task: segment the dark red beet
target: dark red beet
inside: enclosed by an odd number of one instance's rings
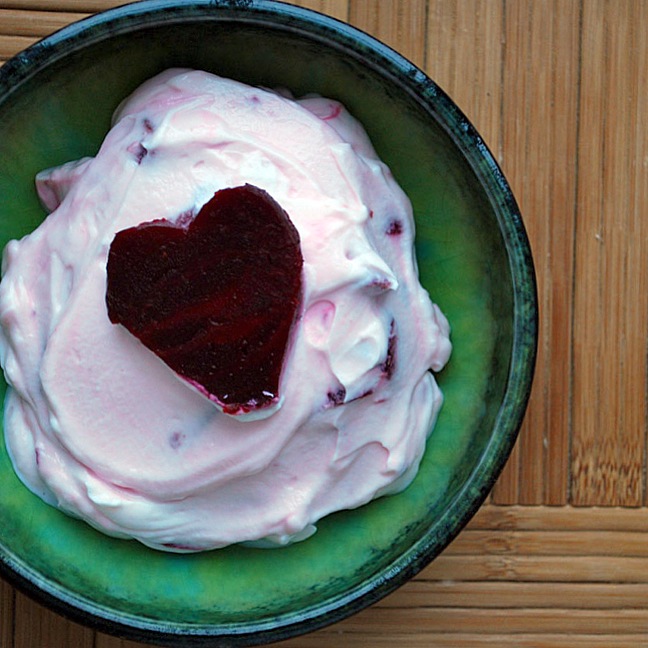
[[[395,330],[395,321],[392,319],[390,326],[390,332],[388,340],[387,356],[382,366],[382,372],[389,381],[392,377],[395,369],[397,338]]]
[[[182,218],[177,225],[163,219],[144,223],[117,233],[111,246],[107,264],[107,288],[106,301],[110,320],[125,327],[176,372],[231,414],[239,414],[271,405],[279,399],[279,383],[292,325],[300,303],[303,260],[298,233],[284,210],[265,191],[250,185],[218,191],[189,224]]]
[[[386,233],[389,236],[397,236],[403,233],[403,225],[401,221],[397,220],[392,220],[389,224]]]

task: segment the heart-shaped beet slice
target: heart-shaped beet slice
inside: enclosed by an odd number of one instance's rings
[[[287,214],[268,193],[250,184],[218,191],[190,222],[181,217],[176,224],[166,220],[155,220],[118,232],[112,242],[108,258],[106,302],[111,322],[123,325],[172,369],[228,413],[236,415],[271,406],[279,400],[279,382],[293,322],[300,304],[303,261],[298,233]]]

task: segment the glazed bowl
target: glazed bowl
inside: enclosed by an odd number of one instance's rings
[[[165,554],[132,542],[110,538],[50,507],[27,490],[15,475],[2,441],[0,448],[0,571],[8,579],[56,611],[105,632],[161,645],[254,645],[282,639],[313,630],[346,617],[384,597],[427,565],[451,542],[483,502],[512,450],[528,399],[536,351],[537,309],[533,264],[520,214],[506,180],[478,134],[449,97],[416,67],[384,45],[345,24],[307,10],[275,2],[189,1],[151,0],[111,10],[72,25],[34,45],[0,68],[0,196],[0,244],[31,232],[45,216],[34,191],[34,175],[42,169],[94,154],[108,129],[113,109],[142,81],[169,67],[194,67],[263,87],[288,87],[296,96],[313,92],[341,100],[364,125],[378,152],[413,202],[417,231],[416,247],[421,280],[451,322],[454,351],[449,365],[437,377],[446,399],[416,479],[404,492],[323,519],[312,539],[271,551],[238,546],[192,555]]]

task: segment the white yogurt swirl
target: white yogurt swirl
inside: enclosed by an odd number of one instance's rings
[[[51,215],[30,235],[6,246],[0,290],[0,359],[10,386],[5,407],[5,439],[17,473],[29,488],[52,504],[111,535],[134,538],[152,547],[173,551],[198,551],[240,542],[282,544],[309,536],[318,520],[334,511],[357,507],[378,496],[402,490],[414,477],[443,398],[429,369],[439,371],[448,360],[450,349],[448,322],[419,283],[413,249],[413,220],[409,201],[375,153],[363,129],[338,102],[316,97],[298,100],[198,71],[172,69],[145,83],[121,105],[98,155],[38,174],[37,189]],[[172,221],[197,211],[217,190],[247,183],[263,188],[286,210],[300,235],[304,260],[303,301],[281,376],[282,407],[263,420],[241,420],[227,415],[194,390],[124,328],[109,321],[105,304],[107,252],[116,232],[159,217]]]

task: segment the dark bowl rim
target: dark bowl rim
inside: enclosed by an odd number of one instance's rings
[[[62,28],[15,55],[0,68],[0,105],[27,80],[58,60],[84,46],[139,29],[173,21],[179,23],[201,20],[230,21],[271,26],[284,31],[296,31],[364,60],[369,55],[371,70],[394,82],[415,101],[446,131],[471,167],[491,201],[506,248],[513,287],[513,345],[504,398],[487,445],[477,465],[444,514],[432,523],[426,534],[382,572],[369,577],[361,584],[324,604],[308,608],[307,612],[289,613],[267,621],[201,626],[161,622],[116,612],[73,593],[59,589],[28,566],[4,552],[0,554],[0,574],[36,600],[68,618],[94,628],[133,640],[168,645],[207,646],[218,640],[221,646],[248,646],[286,639],[335,623],[367,607],[395,590],[429,564],[458,534],[483,503],[502,470],[515,443],[529,399],[537,352],[538,320],[537,286],[530,245],[516,200],[496,160],[472,124],[447,94],[418,67],[382,42],[351,25],[312,10],[273,0],[143,0],[103,11]],[[434,529],[444,529],[440,539],[433,533]]]

